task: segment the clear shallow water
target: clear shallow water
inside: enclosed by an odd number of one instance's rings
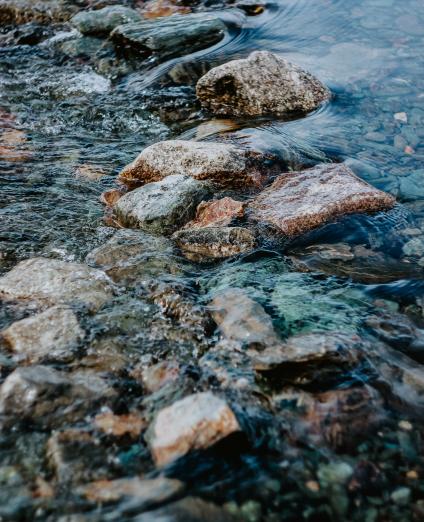
[[[419,520],[424,497],[422,452],[424,376],[421,355],[399,352],[400,327],[394,327],[393,342],[380,344],[367,319],[380,314],[397,313],[423,328],[424,204],[424,4],[417,0],[365,0],[361,1],[295,0],[271,4],[261,16],[247,17],[232,9],[219,12],[230,27],[226,39],[215,47],[162,65],[146,64],[145,69],[112,79],[97,74],[88,62],[64,57],[50,41],[37,45],[0,48],[0,126],[3,138],[12,128],[24,132],[18,144],[7,145],[0,156],[0,267],[4,272],[23,259],[39,255],[79,261],[111,235],[104,225],[100,193],[113,186],[115,174],[145,146],[170,137],[212,137],[223,129],[234,129],[239,138],[265,150],[277,152],[290,164],[345,160],[360,177],[397,197],[399,205],[388,214],[362,218],[351,217],[324,228],[283,252],[262,252],[206,268],[192,265],[177,257],[180,273],[165,268],[155,273],[155,279],[181,285],[197,305],[207,305],[216,294],[228,287],[240,287],[265,307],[282,339],[297,333],[333,331],[358,334],[366,341],[364,362],[353,371],[346,370],[299,387],[308,395],[361,385],[370,386],[371,421],[363,414],[365,425],[381,415],[384,421],[379,432],[363,438],[352,420],[352,443],[332,450],[324,443],[290,446],[291,426],[318,422],[318,432],[327,433],[317,420],[323,414],[312,408],[307,421],[293,413],[295,401],[287,388],[293,381],[259,383],[284,427],[279,432],[264,414],[258,414],[254,448],[239,455],[208,454],[177,464],[166,472],[185,481],[191,494],[200,494],[217,502],[259,502],[264,520]],[[169,70],[183,62],[194,79],[196,68],[226,61],[261,48],[279,53],[311,71],[332,89],[334,99],[315,113],[293,121],[207,121],[193,103],[192,87],[170,83]],[[136,284],[96,318],[86,318],[91,351],[121,353],[123,345],[131,356],[122,358],[128,367],[141,357],[175,355],[195,367],[199,348],[189,335],[183,337],[180,324],[167,319],[155,327],[167,330],[167,341],[151,339],[152,326],[149,322],[140,329],[140,316],[161,315],[129,300],[146,297]],[[0,456],[5,464],[17,462],[27,475],[40,473],[46,434],[30,433],[2,442]],[[316,494],[304,485],[320,476],[327,465],[343,462],[356,470],[360,461],[378,467],[378,481],[370,471],[358,490],[332,481]],[[152,470],[144,446],[116,450],[122,464],[116,476]],[[344,243],[356,253],[349,261],[319,256],[312,246]],[[170,389],[142,405],[153,410],[185,390]],[[4,306],[0,319],[2,327],[28,313]],[[92,181],[75,174],[81,165],[89,165],[105,174]],[[410,498],[405,504],[393,502],[390,495],[400,487],[410,488]],[[328,424],[340,418],[342,434],[349,422],[337,406],[328,413]],[[40,462],[26,458],[31,443]],[[71,513],[77,503],[61,499]],[[401,421],[410,422],[411,429],[398,428]],[[136,327],[123,320],[133,316]],[[407,473],[415,470],[417,478],[409,479]],[[241,362],[234,369],[244,374]],[[144,282],[152,273],[139,276]],[[381,397],[373,403],[374,391]],[[119,515],[112,509],[111,520]]]

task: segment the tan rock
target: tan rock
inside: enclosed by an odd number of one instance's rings
[[[336,218],[353,213],[363,213],[387,210],[393,207],[395,203],[394,197],[375,188],[357,177],[349,168],[342,164],[322,164],[308,170],[281,174],[273,183],[249,204],[249,219],[261,225],[269,226],[286,237],[295,237],[325,224]]]
[[[119,181],[131,187],[155,181],[159,181],[168,176],[178,174],[192,177],[198,180],[209,180],[224,186],[232,185],[239,186],[261,186],[264,176],[260,169],[260,155],[239,148],[231,144],[214,142],[200,142],[180,140],[170,140],[156,143],[144,149],[136,159],[122,170],[118,177]]]
[[[193,450],[205,449],[228,436],[242,430],[234,414],[225,401],[209,392],[203,392],[188,396],[183,399],[160,411],[149,430],[149,444],[154,459],[157,466],[163,466]]]
[[[308,72],[276,55],[266,51],[252,52],[247,59],[234,60],[214,68],[208,72],[198,81],[196,89],[197,95],[203,107],[217,115],[250,116],[275,115],[280,116],[295,112],[308,112],[317,108],[321,103],[330,98],[329,90]]]
[[[1,335],[6,344],[19,360],[35,363],[43,359],[64,360],[72,356],[72,352],[84,336],[84,332],[79,325],[77,318],[70,308],[62,306],[55,306],[41,313],[14,323],[2,331]]]
[[[115,437],[121,437],[127,435],[135,439],[139,436],[142,431],[146,426],[144,418],[137,413],[132,413],[121,415],[116,415],[111,412],[105,412],[97,415],[94,419],[94,423],[96,427],[108,435],[111,435]]]
[[[125,191],[117,189],[111,189],[102,193],[100,197],[100,201],[105,205],[109,207],[113,207],[117,202],[125,193]]]
[[[184,228],[198,228],[214,226],[228,226],[235,218],[242,218],[244,214],[245,203],[235,200],[230,197],[226,197],[216,200],[212,200],[207,202],[203,201],[197,207],[195,219],[189,222]]]
[[[142,11],[143,18],[152,19],[162,17],[170,16],[174,14],[186,14],[191,12],[191,8],[188,6],[180,5],[177,3],[170,0],[152,0],[146,4]]]
[[[136,379],[140,374],[140,379],[145,390],[149,393],[154,393],[163,387],[168,383],[176,381],[180,374],[180,366],[176,360],[172,360],[170,361],[162,361],[150,367],[144,369],[140,372],[135,369],[136,375],[133,371],[133,375]]]
[[[101,167],[94,165],[85,164],[77,167],[75,171],[75,177],[85,179],[89,181],[97,181],[106,175],[105,171]]]

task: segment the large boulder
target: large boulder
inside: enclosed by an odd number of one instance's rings
[[[16,359],[34,363],[44,359],[57,360],[66,360],[72,357],[74,351],[84,336],[84,332],[81,328],[77,318],[72,310],[65,306],[54,306],[45,311],[34,316],[17,321],[1,332],[1,336],[9,348],[15,355]]]
[[[160,180],[173,174],[187,175],[199,180],[209,180],[219,185],[226,186],[236,186],[245,187],[258,186],[262,185],[264,167],[260,165],[260,154],[242,149],[231,144],[214,142],[201,142],[182,140],[169,140],[156,143],[144,149],[136,159],[124,168],[118,176],[118,180],[127,185],[132,186]]]
[[[122,196],[113,207],[115,214],[122,225],[128,227],[139,228],[147,232],[159,234],[171,234],[193,218],[198,204],[210,194],[210,188],[208,184],[186,176],[175,174],[167,177],[160,181],[147,184]]]
[[[345,164],[322,164],[304,171],[283,173],[266,189],[255,198],[249,205],[249,219],[257,224],[268,227],[289,238],[301,235],[344,215],[355,213],[368,213],[387,210],[393,207],[395,203],[394,197],[373,187],[359,178]]]
[[[47,302],[52,304],[71,303],[85,306],[92,310],[96,310],[113,296],[112,282],[102,271],[91,268],[84,264],[67,262],[55,259],[39,258],[33,258],[21,262],[9,272],[0,279],[0,299],[11,300],[18,300],[22,299]]]
[[[225,36],[225,24],[215,15],[208,13],[196,13],[198,14],[176,15],[169,17],[162,17],[155,20],[148,20],[119,26],[115,28],[111,35],[116,44],[143,57],[154,56],[159,60],[163,60],[192,53],[211,46],[217,43]]]
[[[299,112],[305,113],[314,110],[322,103],[330,98],[330,93],[325,86],[308,72],[276,55],[266,51],[252,52],[248,58],[231,61],[210,70],[198,81],[196,89],[198,97],[203,107],[217,115],[248,116],[261,116],[270,115],[283,116],[287,114]]]
[[[241,430],[235,415],[225,401],[209,392],[194,394],[186,397],[161,410],[157,415],[152,425],[149,429],[149,444],[154,459],[157,466],[163,466],[193,450],[205,449],[228,436]]]
[[[83,34],[108,34],[119,25],[137,22],[141,20],[141,17],[138,12],[130,8],[120,5],[115,5],[96,10],[82,11],[76,14],[71,20],[71,24],[79,30]]]

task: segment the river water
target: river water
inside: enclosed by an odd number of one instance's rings
[[[57,43],[70,28],[56,27],[51,35],[36,45],[5,45],[0,48],[0,128],[7,147],[0,147],[0,271],[5,273],[23,259],[40,256],[83,262],[89,252],[106,241],[113,232],[104,220],[104,208],[99,199],[102,192],[114,186],[115,175],[147,145],[168,138],[211,139],[226,131],[262,150],[279,154],[288,164],[345,161],[360,178],[398,198],[396,207],[387,214],[368,217],[351,216],[322,228],[285,251],[261,250],[249,256],[211,265],[190,264],[174,252],[170,271],[166,262],[140,271],[129,292],[122,294],[117,303],[86,319],[89,345],[103,346],[114,327],[123,330],[120,348],[132,355],[124,364],[147,363],[156,344],[142,340],[144,331],[120,325],[124,308],[137,316],[137,284],[151,278],[184,288],[196,306],[206,306],[215,295],[229,287],[243,288],[251,298],[262,304],[283,339],[295,334],[334,331],[358,335],[364,340],[365,362],[328,377],[324,367],[313,371],[284,387],[273,382],[259,383],[260,392],[273,406],[249,427],[255,441],[239,452],[209,453],[173,466],[165,474],[185,481],[188,492],[241,511],[246,520],[342,520],[391,521],[422,520],[424,516],[423,406],[424,402],[424,168],[424,3],[419,0],[284,0],[270,4],[256,17],[234,8],[215,10],[228,26],[226,38],[212,48],[162,64],[148,63],[143,68],[117,77],[97,74],[88,60],[69,57],[57,51]],[[270,119],[243,121],[217,120],[200,113],[195,103],[193,86],[198,70],[244,56],[257,49],[273,51],[309,70],[333,91],[332,101],[308,116],[290,121]],[[29,427],[14,437],[5,434],[0,443],[0,466],[16,466],[29,483],[39,474],[52,481],[43,456],[47,433]],[[58,520],[58,514],[88,511],[87,520],[136,520],[113,507],[81,506],[66,487],[42,502],[38,497],[12,509],[12,519]],[[110,450],[123,464],[112,477],[154,472],[145,449],[136,445]],[[356,387],[367,392],[360,403],[328,405],[323,395]],[[318,396],[323,410],[316,406],[299,421],[293,405],[300,391],[310,399]],[[180,338],[177,359],[196,374],[198,360]],[[1,328],[27,313],[4,304],[0,316]],[[171,83],[169,72],[178,65],[190,80],[184,84]],[[317,441],[328,430],[338,430],[341,444],[328,444]],[[277,416],[283,423],[282,431],[270,429],[267,416]],[[90,167],[91,179],[77,173],[80,166]],[[302,438],[305,430],[315,431],[316,439]],[[238,369],[228,362],[228,371],[239,379]],[[150,402],[161,404],[169,399],[157,396]],[[178,339],[180,327],[174,325],[173,335]],[[162,348],[167,357],[175,348]],[[68,363],[75,368],[81,363],[77,360]],[[3,379],[9,372],[4,362]],[[390,317],[383,326],[380,317]],[[148,401],[142,407],[155,409]],[[214,332],[208,342],[217,340]]]

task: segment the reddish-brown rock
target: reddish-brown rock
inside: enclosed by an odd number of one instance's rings
[[[207,202],[203,201],[197,207],[195,219],[186,224],[184,228],[197,228],[221,226],[228,226],[235,218],[242,218],[244,214],[245,203],[235,200],[230,197],[226,197],[216,200],[212,200]]]
[[[132,438],[137,438],[145,427],[145,419],[136,413],[132,413],[121,415],[116,415],[111,412],[105,412],[97,415],[94,419],[94,423],[97,428],[107,434],[117,437],[121,437],[127,435]]]
[[[394,197],[373,187],[359,178],[345,164],[322,164],[304,171],[283,173],[249,205],[250,214],[248,219],[261,225],[268,225],[286,237],[295,237],[325,224],[336,218],[349,214],[373,212],[385,210],[392,208],[396,202]]]

